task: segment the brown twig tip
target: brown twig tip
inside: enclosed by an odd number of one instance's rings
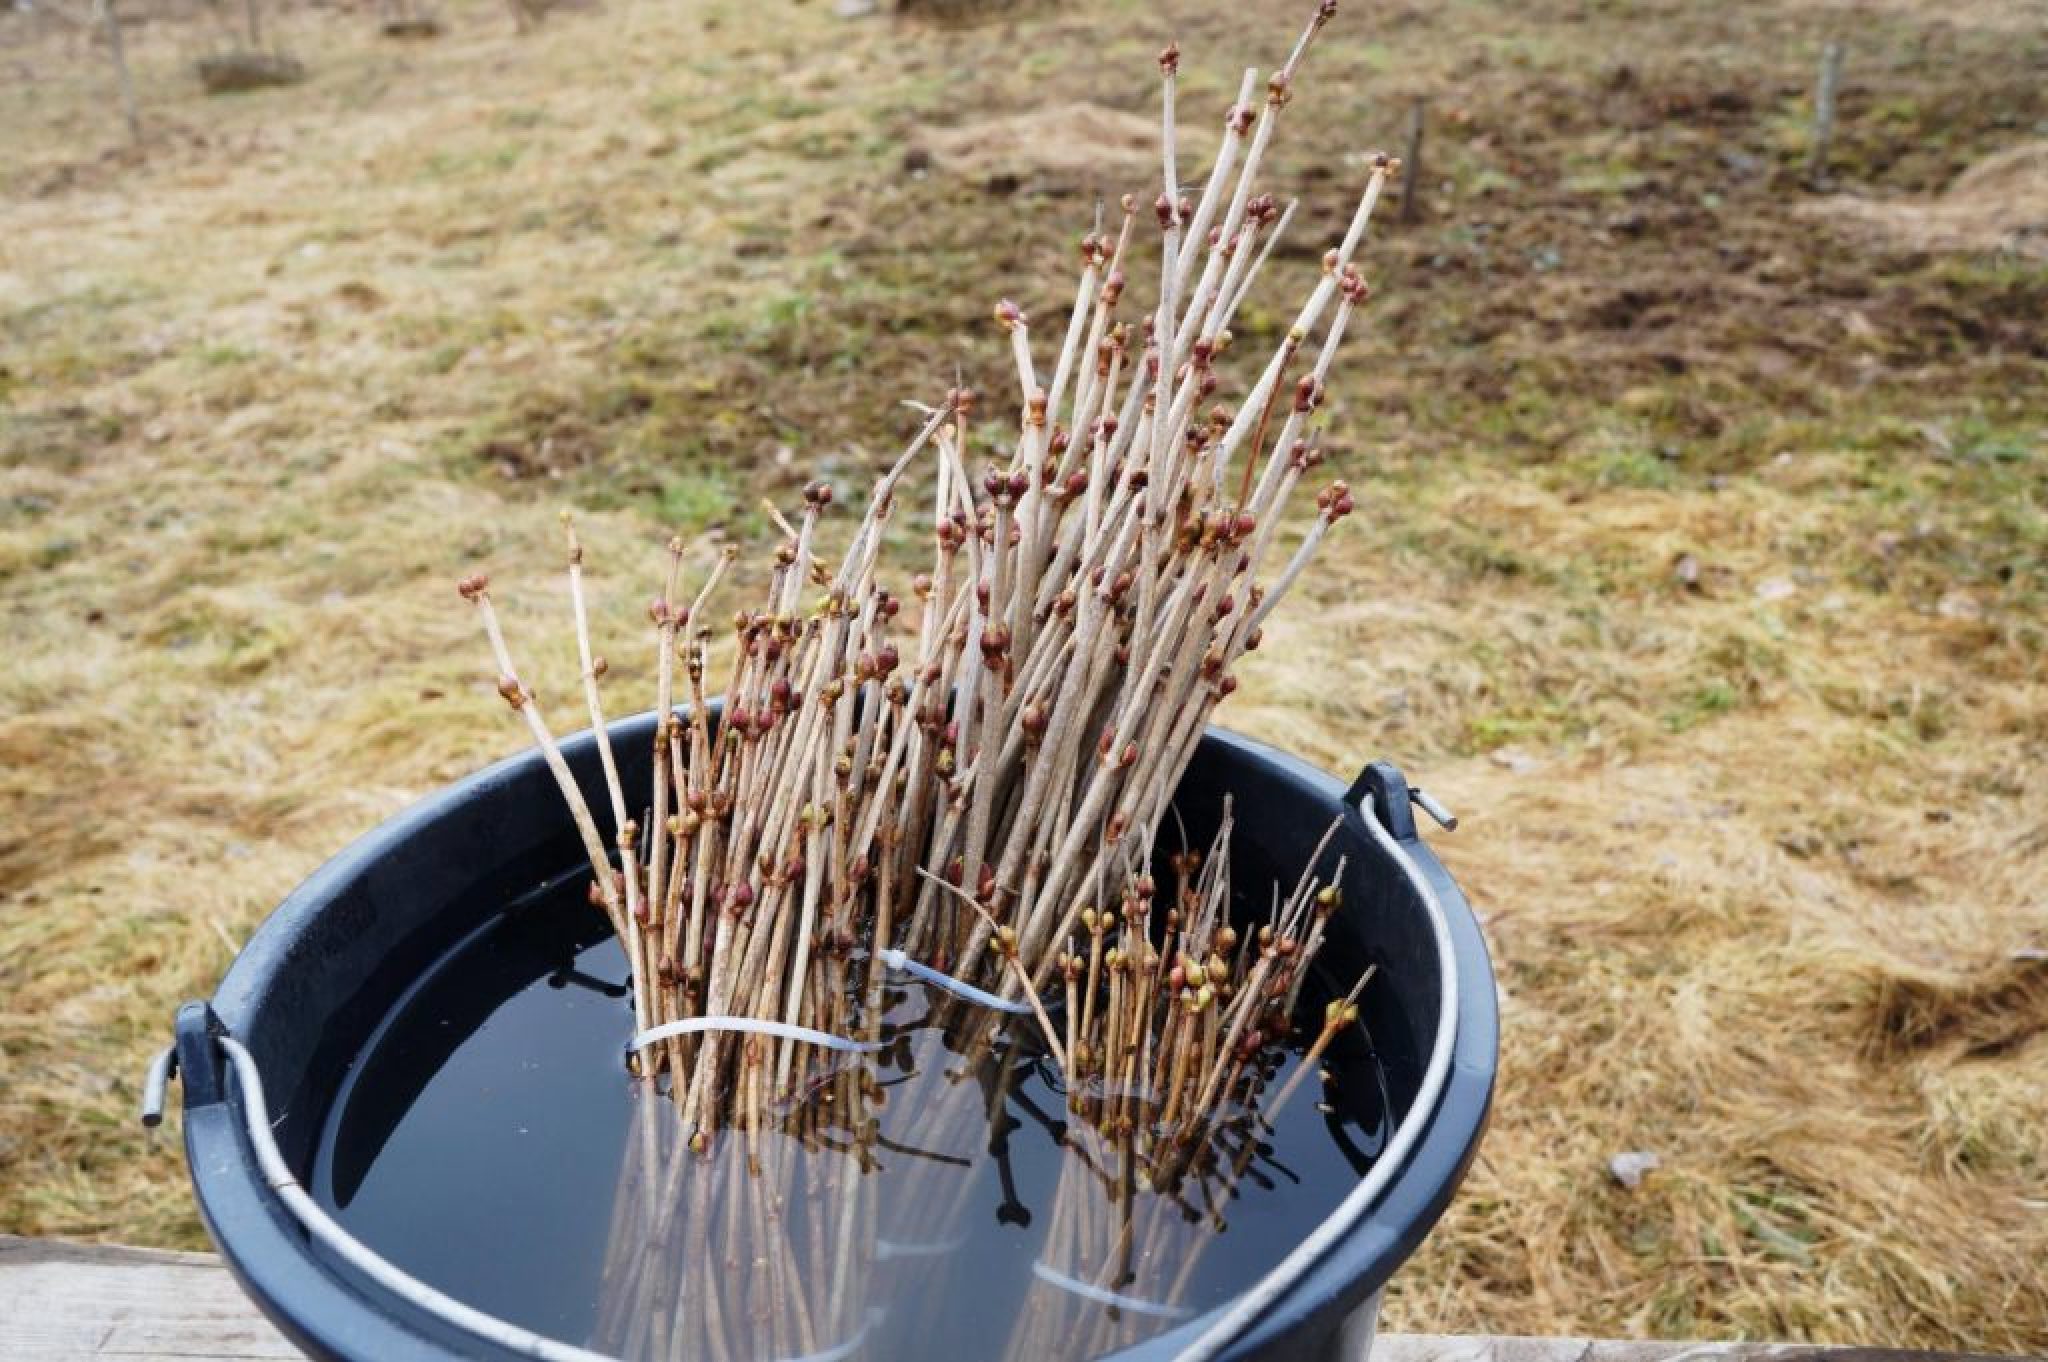
[[[1158,62],[1163,75],[1170,78],[1178,72],[1181,54],[1177,41],[1169,43],[1159,54]]]
[[[459,594],[466,600],[476,602],[487,595],[489,583],[488,575],[481,573],[475,573],[460,579],[456,585]]]
[[[830,505],[834,497],[833,490],[829,482],[820,479],[812,482],[804,489],[803,498],[807,505],[820,510]]]
[[[1012,329],[1028,325],[1026,314],[1013,300],[1001,299],[995,305],[993,311],[994,319],[1006,328]]]
[[[1324,519],[1332,523],[1351,513],[1355,508],[1355,502],[1347,483],[1338,480],[1317,495],[1316,501]]]

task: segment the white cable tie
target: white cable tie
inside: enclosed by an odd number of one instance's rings
[[[1033,1263],[1033,1276],[1049,1284],[1104,1305],[1140,1315],[1173,1320],[1189,1318],[1195,1313],[1192,1309],[1164,1304],[1127,1296],[1072,1277],[1040,1261]]]
[[[870,1307],[860,1328],[848,1339],[827,1349],[796,1357],[783,1359],[783,1362],[839,1362],[851,1356],[863,1346],[872,1330],[885,1316],[884,1310],[879,1307]]]
[[[884,1262],[917,1257],[940,1256],[952,1253],[965,1246],[968,1241],[967,1236],[963,1235],[946,1241],[934,1242],[909,1242],[878,1238],[875,1242],[877,1262]]]
[[[831,1050],[852,1053],[870,1053],[884,1048],[880,1042],[865,1042],[848,1039],[806,1027],[772,1020],[734,1016],[705,1016],[667,1022],[640,1032],[629,1042],[628,1051],[637,1051],[660,1041],[674,1037],[708,1031],[729,1031],[761,1034],[813,1044]]]
[[[964,999],[992,1009],[1019,1015],[1028,1014],[1032,1009],[1024,1002],[1007,1000],[910,958],[900,949],[888,948],[879,951],[879,957],[887,967],[908,973]]]

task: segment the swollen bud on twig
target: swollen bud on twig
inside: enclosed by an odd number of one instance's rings
[[[482,573],[476,573],[460,579],[457,584],[458,593],[466,600],[474,602],[487,593],[489,582],[488,576]]]
[[[530,697],[530,693],[524,690],[516,678],[506,675],[500,677],[497,684],[498,692],[513,710],[519,710],[525,705]]]
[[[1181,54],[1177,41],[1169,43],[1159,54],[1158,62],[1163,75],[1170,78],[1176,74],[1178,70]]]

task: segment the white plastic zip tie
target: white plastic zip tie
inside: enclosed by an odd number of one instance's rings
[[[887,948],[876,954],[889,968],[905,972],[964,999],[995,1010],[1021,1015],[1030,1013],[1032,1009],[1024,1002],[1006,1000],[910,958],[901,949]]]
[[[1195,1314],[1192,1309],[1158,1303],[1120,1294],[1070,1276],[1040,1261],[1033,1264],[1033,1275],[1042,1281],[1071,1293],[1110,1307],[1147,1317],[1166,1319],[1185,1319]]]
[[[278,1149],[271,1130],[260,1073],[250,1052],[235,1038],[223,1034],[216,1039],[234,1067],[240,1087],[249,1138],[266,1183],[315,1241],[379,1284],[416,1307],[516,1353],[548,1362],[615,1362],[607,1356],[542,1336],[470,1307],[405,1273],[352,1235],[329,1216],[300,1185]]]
[[[1459,1004],[1457,971],[1447,919],[1435,888],[1367,805],[1359,811],[1370,836],[1399,866],[1419,895],[1429,917],[1439,960],[1440,1009],[1433,1045],[1416,1098],[1373,1165],[1337,1208],[1278,1264],[1216,1315],[1212,1322],[1176,1354],[1176,1362],[1211,1362],[1251,1327],[1340,1240],[1352,1232],[1384,1193],[1434,1114],[1449,1077],[1455,1045]]]
[[[631,1052],[672,1037],[708,1031],[735,1031],[767,1035],[814,1044],[829,1049],[852,1053],[868,1053],[883,1049],[882,1043],[855,1041],[798,1025],[770,1020],[730,1016],[688,1018],[661,1024],[636,1034],[628,1045]],[[908,957],[902,949],[886,948],[876,954],[887,967],[907,973],[966,1000],[996,1010],[1019,1015],[1032,1011],[1027,1003],[1009,1001]]]
[[[798,1025],[770,1020],[733,1016],[704,1016],[663,1023],[636,1034],[628,1044],[629,1051],[637,1051],[657,1042],[678,1036],[708,1031],[728,1031],[761,1034],[818,1045],[823,1048],[850,1053],[870,1053],[884,1048],[881,1042],[856,1041]]]
[[[967,1245],[968,1237],[963,1235],[946,1241],[938,1242],[908,1242],[877,1238],[876,1243],[876,1261],[883,1262],[912,1258],[947,1255]]]
[[[783,1362],[840,1362],[853,1354],[864,1345],[870,1332],[886,1313],[879,1307],[871,1307],[861,1327],[848,1339],[828,1349],[796,1357],[783,1359]]]

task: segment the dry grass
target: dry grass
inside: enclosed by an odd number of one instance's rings
[[[1396,1289],[1394,1325],[2048,1349],[2048,1009],[2048,668],[2047,272],[2016,255],[1899,248],[1797,213],[1802,90],[1837,7],[1480,5],[1345,15],[1314,78],[1353,113],[1301,128],[1275,178],[1307,188],[1305,244],[1342,208],[1343,154],[1396,141],[1410,96],[1433,101],[1423,222],[1380,237],[1375,336],[1333,394],[1341,471],[1368,496],[1232,703],[1233,721],[1340,770],[1388,753],[1469,819],[1438,844],[1490,921],[1507,1017],[1498,1116],[1465,1194]],[[444,38],[396,47],[370,16],[292,11],[282,22],[312,77],[295,89],[206,101],[184,68],[200,40],[176,23],[150,25],[133,43],[154,146],[125,154],[98,67],[50,39],[17,44],[0,165],[0,601],[8,633],[0,712],[0,1224],[11,1230],[186,1245],[200,1241],[173,1140],[145,1140],[130,1118],[138,1074],[179,999],[209,992],[236,941],[317,861],[412,798],[513,746],[448,581],[480,560],[507,582],[551,580],[555,506],[581,503],[607,636],[630,636],[666,527],[757,536],[756,502],[822,473],[850,492],[906,419],[885,401],[951,378],[1003,382],[985,308],[1000,289],[1061,277],[1095,185],[1063,173],[1045,187],[917,160],[918,133],[1083,101],[1141,111],[1158,20],[1142,6],[1033,8],[1016,22],[946,30],[831,19],[826,7],[620,2],[517,41],[501,6],[451,5]],[[2048,119],[2040,32],[1895,3],[1856,16],[1837,147],[1843,186],[1889,201],[1932,196]],[[1225,102],[1243,6],[1199,0],[1179,12],[1187,108]],[[1630,1148],[1662,1156],[1640,1190],[1615,1185],[1605,1161]],[[539,589],[507,594],[553,624],[558,601]],[[558,655],[532,679],[559,694],[574,664]]]

